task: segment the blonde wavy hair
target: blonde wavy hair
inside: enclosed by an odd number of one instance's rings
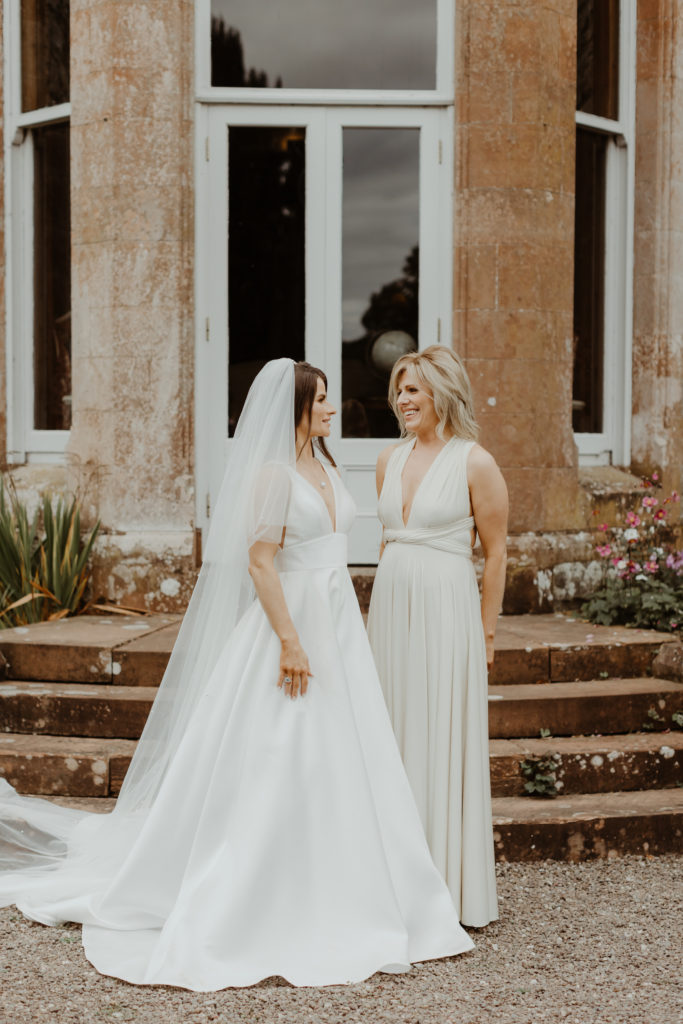
[[[431,394],[438,419],[437,434],[443,440],[447,440],[447,435],[454,435],[465,440],[476,440],[478,436],[478,427],[475,416],[473,398],[470,381],[461,359],[449,348],[439,345],[433,345],[420,352],[410,353],[398,359],[393,368],[389,385],[389,403],[399,423],[403,437],[413,437],[412,432],[407,429],[403,418],[399,410],[397,401],[400,378],[408,368],[412,368],[421,385]]]

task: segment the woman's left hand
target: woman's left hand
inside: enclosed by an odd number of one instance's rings
[[[494,662],[494,639],[486,639],[486,654],[487,668],[490,673]]]

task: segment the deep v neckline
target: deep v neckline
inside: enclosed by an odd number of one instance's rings
[[[407,518],[404,518],[404,504],[403,475],[409,457],[415,447],[416,439],[413,439],[412,445],[400,469],[399,478],[400,518],[404,529],[408,528],[416,500],[421,489],[425,481],[443,454],[455,439],[454,435],[442,447],[429,465],[416,487],[411,502]]]
[[[334,518],[323,496],[309,480],[296,470],[297,475],[317,496],[324,508],[332,528],[332,533],[337,533],[337,494],[333,478],[321,460],[317,460],[320,464],[327,477],[331,487],[334,499]]]

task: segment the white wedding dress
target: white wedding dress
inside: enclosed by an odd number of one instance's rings
[[[459,924],[450,894],[432,861],[388,717],[347,565],[347,535],[355,515],[352,501],[335,471],[328,473],[335,497],[337,521],[334,533],[322,495],[293,469],[291,475],[285,544],[275,558],[287,603],[313,674],[306,697],[290,700],[277,687],[280,644],[256,598],[231,632],[187,724],[156,798],[139,816],[84,816],[69,835],[69,844],[87,851],[78,873],[51,871],[22,889],[22,872],[0,877],[0,901],[12,899],[27,916],[44,923],[82,921],[85,954],[99,971],[138,984],[170,984],[200,991],[250,985],[275,974],[296,985],[326,985],[363,980],[379,969],[407,969],[412,962],[458,954],[474,946]],[[6,785],[0,792],[0,813],[28,803]]]
[[[379,502],[379,516],[384,529],[385,548],[377,572],[371,600],[368,631],[383,690],[406,769],[416,799],[434,861],[448,884],[463,923],[480,928],[498,917],[489,772],[487,670],[479,593],[472,560],[472,519],[466,461],[474,442],[453,437],[439,452],[416,491],[406,525],[403,521],[402,473],[415,441],[398,444],[389,458]]]

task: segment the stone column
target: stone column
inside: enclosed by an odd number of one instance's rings
[[[483,445],[491,450],[503,469],[511,492],[511,532],[572,529],[583,522],[577,475],[577,454],[572,432],[572,368],[576,6],[573,0],[548,5],[529,0],[464,0],[459,3],[456,44],[455,301],[454,346],[465,356],[474,387]]]
[[[633,407],[632,460],[641,472],[650,473],[656,468],[662,473],[665,488],[683,489],[683,0],[641,0],[638,5],[635,222]]]
[[[100,565],[96,583],[112,597],[158,607],[180,591],[171,578],[190,569],[194,510],[193,487],[193,331],[192,327],[193,177],[192,121],[193,5],[189,0],[71,0],[73,387],[73,426],[68,454],[86,478],[95,470],[87,485],[107,534],[99,549]],[[160,561],[162,578],[154,578],[154,560]]]

